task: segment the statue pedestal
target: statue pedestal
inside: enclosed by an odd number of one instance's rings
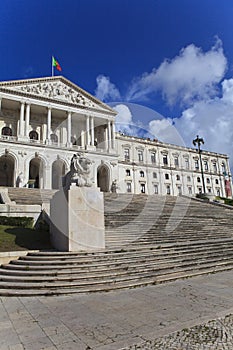
[[[71,186],[69,190],[65,191],[62,189],[55,194],[50,202],[51,223],[50,230],[52,244],[54,248],[63,251],[91,251],[105,248],[104,208],[103,194],[98,188],[88,187],[83,187]]]

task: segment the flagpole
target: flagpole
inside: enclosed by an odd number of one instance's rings
[[[53,59],[53,55],[52,57],[52,63],[51,61],[52,65],[51,69],[52,67],[52,78],[54,76],[54,72]]]

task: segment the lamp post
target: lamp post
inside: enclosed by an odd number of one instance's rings
[[[203,188],[204,193],[206,192],[205,190],[205,186],[204,177],[203,168],[201,156],[201,151],[202,153],[200,146],[201,148],[201,144],[204,144],[204,142],[203,138],[199,138],[198,134],[196,138],[196,139],[193,140],[193,145],[196,146],[197,144],[198,149],[197,149],[199,156],[201,171],[202,178]]]

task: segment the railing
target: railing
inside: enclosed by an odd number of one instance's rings
[[[69,145],[62,143],[57,142],[50,140],[49,144],[47,141],[31,139],[26,139],[26,138],[22,140],[18,139],[18,137],[14,136],[0,135],[0,141],[13,142],[17,144],[22,143],[24,143],[37,146],[43,146],[51,148],[70,149],[72,149],[78,151],[80,150],[85,151],[86,147],[84,146],[77,145],[73,145],[71,144]],[[96,147],[96,151],[99,152],[103,153],[107,153],[107,150],[100,148]]]
[[[0,140],[9,141],[14,141],[12,142],[17,141],[17,137],[13,136],[4,135],[0,135]]]

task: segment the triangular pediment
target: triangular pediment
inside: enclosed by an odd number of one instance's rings
[[[19,94],[23,96],[28,97],[43,99],[47,101],[62,103],[75,107],[79,107],[87,109],[92,109],[96,111],[108,113],[116,115],[115,111],[101,101],[96,98],[67,79],[61,76],[57,77],[40,78],[36,79],[21,80],[5,82],[0,83],[0,91]]]

